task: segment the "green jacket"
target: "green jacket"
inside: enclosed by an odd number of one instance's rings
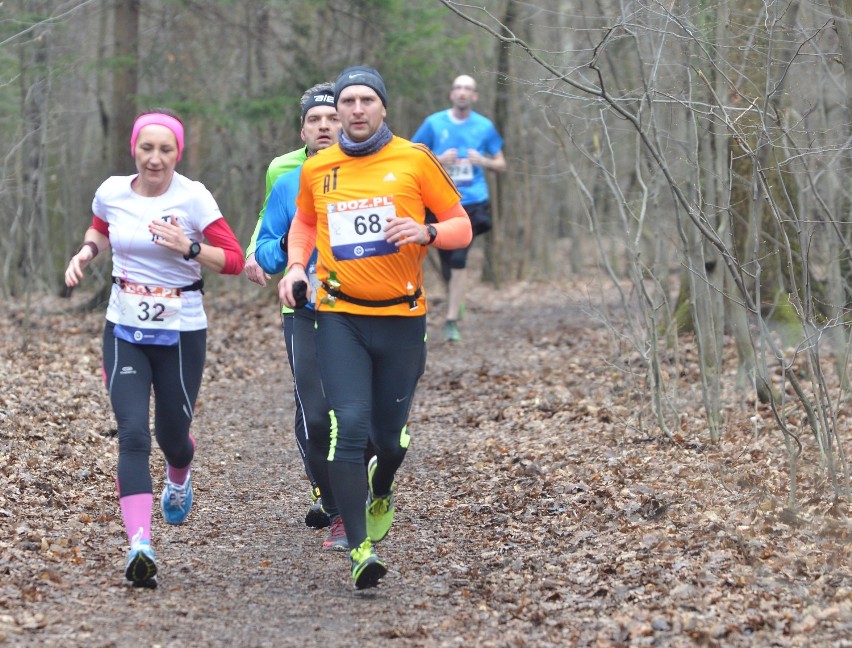
[[[257,238],[267,204],[269,196],[273,186],[278,178],[285,173],[300,166],[307,158],[306,146],[302,148],[286,153],[273,159],[267,168],[266,177],[265,196],[262,208],[259,213],[257,222],[249,244],[246,248],[245,257],[247,258],[254,253]]]
[[[266,177],[265,195],[263,205],[259,213],[256,225],[249,244],[246,248],[245,253],[246,259],[255,252],[257,238],[259,233],[269,197],[273,186],[279,177],[285,173],[302,165],[307,158],[307,151],[306,146],[302,148],[286,153],[273,159],[267,168]],[[281,309],[282,313],[293,313],[292,309],[282,305]]]

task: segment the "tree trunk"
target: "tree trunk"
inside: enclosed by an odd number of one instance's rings
[[[495,223],[500,223],[503,218],[507,219],[503,226],[495,228],[497,231],[483,237],[485,246],[485,261],[483,268],[482,280],[494,282],[496,288],[504,278],[502,274],[503,266],[495,261],[498,256],[496,248],[505,245],[504,241],[494,239],[501,234],[512,231],[517,225],[503,207],[506,203],[506,194],[500,174],[494,174],[493,183],[494,189],[491,202],[492,214]],[[496,47],[497,71],[494,92],[495,98],[493,116],[493,122],[499,134],[504,135],[508,132],[509,120],[509,94],[506,82],[510,75],[509,47],[498,41]],[[504,34],[509,34],[513,30],[516,17],[513,1],[506,4],[502,22]]]
[[[830,258],[840,259],[839,263],[832,267],[829,276],[828,290],[831,303],[836,305],[830,316],[843,322],[843,312],[848,311],[852,298],[852,245],[852,201],[848,194],[848,176],[844,177],[852,163],[852,152],[847,148],[841,155],[843,162],[836,166],[844,170],[836,183],[840,187],[832,204],[837,224],[836,228],[830,228]],[[838,38],[844,75],[846,94],[844,126],[845,134],[844,140],[848,142],[852,136],[852,25],[852,0],[830,0],[829,4],[834,18],[834,25]],[[836,367],[845,390],[850,390],[849,367],[852,350],[852,335],[846,327],[832,327],[831,333],[835,349]]]
[[[139,22],[140,15],[140,0],[117,0],[114,7],[114,58],[112,88],[112,116],[108,124],[111,154],[109,162],[113,174],[132,173],[135,169],[129,149],[129,137],[137,114]]]
[[[48,48],[50,41],[50,28],[38,27],[32,34],[32,55],[29,61],[22,66],[24,131],[23,192],[22,210],[23,236],[17,263],[23,282],[19,289],[28,294],[37,288],[33,285],[40,277],[49,276],[36,271],[36,265],[41,271],[43,263],[52,263],[48,241],[49,229],[47,222],[46,187],[46,155],[45,142],[48,129],[49,63]]]

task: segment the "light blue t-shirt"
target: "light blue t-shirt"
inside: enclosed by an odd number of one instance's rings
[[[448,166],[447,170],[460,192],[462,205],[469,205],[486,201],[490,197],[483,167],[469,164],[467,150],[476,149],[480,154],[492,157],[502,151],[503,141],[491,120],[476,112],[472,111],[466,120],[460,122],[453,118],[449,109],[428,116],[410,141],[425,144],[436,156],[451,148],[457,149],[459,159],[456,164]]]

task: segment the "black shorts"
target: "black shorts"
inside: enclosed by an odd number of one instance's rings
[[[481,202],[463,206],[471,221],[472,228],[474,237],[480,234],[486,233],[492,229],[493,225],[490,203],[490,201]],[[427,210],[426,215],[426,223],[434,223],[438,222],[432,211]]]
[[[486,233],[493,228],[491,209],[489,200],[482,202],[463,206],[468,214],[471,221],[474,236]]]
[[[492,222],[490,202],[487,201],[464,206],[471,220],[474,236],[488,232],[492,227]],[[441,266],[441,272],[445,281],[449,281],[452,269],[460,270],[466,268],[466,262],[471,245],[464,248],[450,250],[438,249]]]

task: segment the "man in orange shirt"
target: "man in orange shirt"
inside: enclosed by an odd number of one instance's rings
[[[345,69],[335,81],[335,100],[342,127],[339,142],[306,161],[303,168],[296,215],[288,239],[288,272],[278,287],[282,304],[295,308],[294,285],[309,281],[304,269],[315,245],[319,254],[317,266],[317,358],[333,421],[330,439],[309,439],[309,458],[312,470],[327,470],[331,487],[341,513],[350,547],[351,575],[356,589],[375,587],[388,570],[373,546],[386,536],[393,522],[395,475],[403,460],[410,441],[407,421],[416,387],[426,363],[426,301],[423,289],[423,264],[429,244],[442,249],[465,248],[472,239],[471,225],[452,180],[428,148],[393,135],[385,122],[387,94],[383,78],[373,67],[357,66]],[[370,439],[377,453],[363,474],[363,453]],[[436,215],[438,223],[425,224],[426,208]]]

